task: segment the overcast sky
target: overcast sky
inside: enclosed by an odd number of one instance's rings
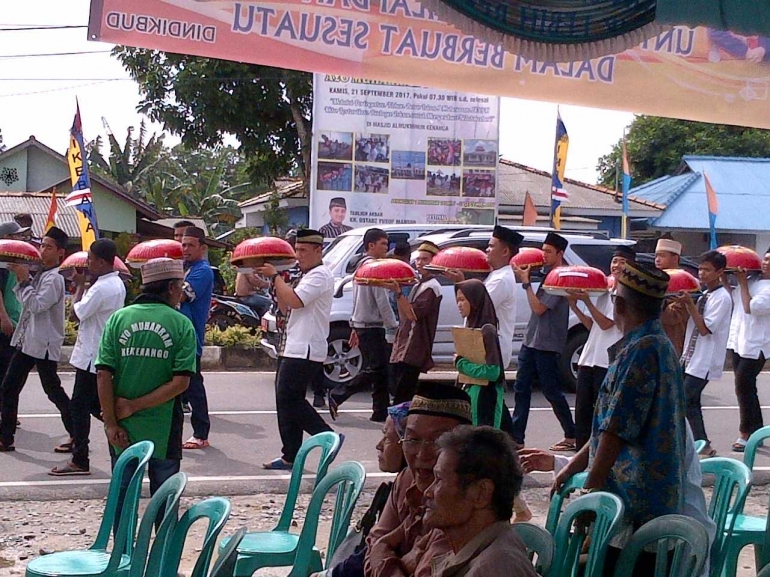
[[[142,118],[135,111],[139,98],[137,87],[116,59],[108,55],[111,45],[87,41],[85,28],[62,30],[26,31],[0,30],[0,127],[6,146],[13,146],[34,135],[43,143],[61,152],[66,149],[77,97],[80,103],[86,141],[105,134],[101,119],[105,118],[122,144],[128,126],[137,126]],[[504,158],[547,171],[551,171],[556,110],[555,104],[505,98],[501,104],[500,150]],[[632,114],[571,106],[561,106],[561,113],[570,137],[566,176],[595,183],[597,158],[607,153],[633,118]],[[0,28],[22,25],[86,25],[88,21],[89,0],[31,0],[26,2],[8,2],[0,14]],[[24,55],[83,51],[99,52],[72,56],[14,57]],[[171,144],[177,139],[166,139]]]

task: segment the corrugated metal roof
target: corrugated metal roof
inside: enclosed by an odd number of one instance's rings
[[[306,197],[305,192],[304,180],[300,180],[295,182],[287,181],[276,181],[276,187],[272,190],[260,194],[250,199],[243,201],[238,204],[240,208],[262,204],[269,201],[273,192],[277,192],[279,199],[294,198],[302,198]],[[291,182],[288,184],[284,183]]]
[[[501,158],[498,168],[498,204],[504,206],[523,207],[526,195],[528,191],[536,206],[542,208],[544,213],[550,211],[551,197],[551,177],[549,173],[506,160]],[[599,211],[621,215],[622,205],[615,200],[615,192],[606,188],[565,178],[565,187],[570,195],[570,200],[562,205],[562,215],[568,215],[574,210],[579,210],[582,214],[586,211]],[[652,217],[659,214],[662,208],[644,200],[630,202],[630,212],[633,217]]]
[[[35,235],[42,236],[44,227],[49,213],[52,195],[43,193],[32,193],[4,192],[0,191],[0,222],[11,222],[15,214],[22,213],[29,213],[33,219],[33,231]],[[66,232],[70,237],[79,238],[81,233],[78,224],[77,210],[70,206],[65,206],[63,198],[57,195],[57,215],[56,220],[57,226]]]
[[[683,160],[684,166],[677,175],[661,178],[631,190],[631,194],[666,204],[667,208],[661,216],[654,221],[654,226],[659,228],[709,230],[708,212],[703,172],[707,174],[710,182],[717,194],[719,202],[719,211],[716,222],[716,229],[726,231],[770,231],[770,212],[766,208],[770,200],[770,159],[699,156],[684,156]]]

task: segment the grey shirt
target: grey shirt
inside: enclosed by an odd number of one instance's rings
[[[398,321],[390,305],[388,297],[388,289],[371,286],[355,284],[353,292],[353,311],[351,317],[351,327],[356,328],[379,328],[394,329],[398,327]],[[373,258],[367,257],[362,260],[359,267]]]
[[[59,268],[55,267],[38,273],[30,282],[20,283],[13,290],[23,307],[19,322],[12,337],[11,345],[20,349],[25,354],[37,359],[59,360],[64,337],[65,313],[64,295],[65,291],[65,280],[59,273]]]
[[[568,332],[569,312],[569,305],[566,297],[551,295],[545,292],[541,284],[536,293],[539,300],[548,310],[541,315],[531,314],[523,342],[525,346],[536,350],[561,353],[566,345]],[[550,272],[551,268],[545,268],[543,272],[545,276]]]

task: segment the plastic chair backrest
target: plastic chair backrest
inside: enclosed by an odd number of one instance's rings
[[[238,554],[237,549],[247,532],[247,528],[243,527],[230,537],[227,544],[221,552],[219,556],[216,560],[213,566],[209,577],[233,577],[235,571]]]
[[[152,497],[145,510],[140,523],[129,572],[129,577],[142,577],[146,575],[157,575],[160,571],[163,558],[169,543],[169,538],[176,525],[178,518],[179,503],[187,482],[187,475],[180,471],[165,481]],[[152,534],[155,526],[158,527],[153,541]],[[157,524],[158,518],[162,518],[161,523]]]
[[[701,471],[705,474],[711,474],[715,476],[711,499],[708,504],[708,515],[716,523],[716,536],[711,551],[711,559],[710,574],[715,575],[720,575],[725,558],[728,542],[731,537],[736,517],[742,510],[747,496],[751,487],[751,471],[744,463],[732,459],[715,457],[701,461]]]
[[[533,562],[536,570],[540,575],[548,575],[553,561],[554,551],[554,541],[552,535],[542,527],[529,523],[514,523],[512,526],[525,545],[530,558]],[[533,560],[535,554],[537,559]]]
[[[757,450],[761,446],[762,442],[770,437],[770,426],[765,426],[754,432],[749,438],[744,450],[743,462],[749,469],[753,470],[755,462]]]
[[[634,567],[640,554],[651,545],[656,544],[656,565],[653,577],[696,577],[701,574],[709,555],[709,537],[702,524],[692,518],[681,515],[665,515],[654,519],[639,528],[621,552],[614,573],[615,577],[626,577],[634,574]]]
[[[582,489],[589,473],[582,472],[574,475],[566,481],[559,492],[554,494],[551,500],[547,516],[545,527],[550,534],[554,535],[559,522],[559,519],[565,499],[573,492],[577,490]]]
[[[331,559],[336,549],[344,538],[348,529],[353,510],[363,488],[366,477],[365,468],[359,462],[345,462],[327,474],[314,490],[306,514],[297,546],[294,564],[289,577],[306,577],[310,574],[312,551],[316,542],[319,517],[326,496],[334,487],[338,486],[334,515],[326,558]]]
[[[702,439],[700,440],[694,441],[694,450],[696,454],[700,453],[705,447],[707,443],[707,441]]]
[[[142,483],[147,464],[152,456],[154,449],[154,444],[150,441],[140,441],[125,449],[118,458],[113,469],[102,519],[95,541],[90,549],[103,550],[107,549],[113,528],[118,527],[115,531],[115,540],[111,556],[119,561],[122,555],[131,555],[133,551],[134,541]],[[127,473],[128,466],[134,467],[130,480],[121,498],[121,490],[122,480]],[[122,501],[121,511],[117,511],[118,505]]]
[[[555,550],[558,554],[549,576],[554,577],[574,577],[580,573],[584,577],[600,577],[603,573],[604,562],[609,542],[617,530],[624,513],[624,507],[620,498],[613,494],[604,492],[595,492],[580,497],[568,505],[561,516],[555,535]],[[580,559],[584,543],[588,534],[587,530],[576,526],[573,532],[573,525],[578,518],[589,513],[593,513],[592,527],[590,533],[591,538],[584,570],[580,572]]]
[[[289,531],[294,513],[296,502],[300,489],[305,462],[310,452],[317,448],[321,450],[314,487],[316,487],[326,474],[330,465],[336,457],[340,447],[340,439],[339,434],[332,432],[324,432],[312,436],[302,444],[293,464],[291,476],[286,498],[280,519],[274,530],[279,531]]]
[[[185,542],[192,525],[200,519],[208,519],[208,524],[198,558],[191,573],[191,577],[206,577],[217,542],[220,533],[230,515],[231,507],[229,500],[221,497],[213,497],[200,502],[192,506],[182,515],[171,534],[169,543],[164,556],[160,572],[155,574],[147,573],[147,577],[177,577]]]
[[[756,577],[770,577],[770,565],[767,565],[761,569],[757,574]]]

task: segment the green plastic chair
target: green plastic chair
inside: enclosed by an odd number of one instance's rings
[[[133,555],[130,564],[129,577],[141,577],[159,574],[163,559],[169,544],[169,539],[178,521],[179,506],[180,500],[188,479],[185,473],[179,472],[165,481],[152,497],[145,510],[140,523]],[[156,526],[155,536],[153,541],[153,531]]]
[[[122,576],[128,574],[129,564],[133,551],[138,509],[144,472],[154,450],[154,444],[149,441],[141,441],[124,450],[117,460],[113,470],[102,520],[95,540],[91,547],[84,550],[64,551],[42,556],[33,560],[27,565],[25,576],[30,577],[60,577],[73,576],[84,577],[97,576],[101,577]],[[129,465],[135,467],[125,491],[121,490],[121,481],[128,472]],[[111,534],[115,525],[117,528],[112,550],[108,550]],[[122,496],[123,503],[121,511],[116,511]],[[116,525],[116,516],[120,517]]]
[[[723,571],[724,577],[735,577],[737,573],[738,560],[742,549],[747,546],[752,545],[754,550],[755,566],[758,570],[770,563],[770,526],[767,516],[759,517],[744,514],[742,507],[735,520],[732,534],[727,544]],[[770,437],[770,426],[766,426],[753,433],[748,440],[744,452],[744,464],[753,471],[757,451],[764,441]]]
[[[366,475],[364,467],[359,462],[345,462],[328,473],[314,490],[297,544],[295,559],[289,577],[308,577],[311,573],[323,570],[320,554],[316,546],[318,521],[323,503],[327,494],[336,486],[337,490],[326,559],[332,559],[336,550],[347,534],[353,510],[365,483]]]
[[[614,494],[603,492],[596,492],[580,497],[568,505],[561,517],[555,535],[555,560],[548,577],[599,577],[603,575],[605,557],[611,539],[618,530],[624,513],[624,507],[621,499]],[[590,531],[591,538],[585,565],[581,569],[581,555],[588,531],[577,526],[573,528],[578,517],[592,513],[594,517]]]
[[[221,552],[213,566],[209,577],[234,577],[235,568],[238,555],[237,549],[247,532],[246,528],[242,527],[233,535],[229,539],[226,547]]]
[[[287,567],[293,564],[299,537],[296,533],[290,533],[291,524],[302,479],[302,475],[307,457],[314,449],[320,449],[319,464],[316,472],[315,487],[324,478],[330,465],[336,457],[340,447],[340,436],[333,432],[324,432],[311,437],[303,443],[294,462],[286,499],[281,516],[275,528],[268,532],[247,533],[238,549],[238,559],[235,573],[236,577],[248,577],[262,567]],[[226,547],[228,540],[224,539],[220,545],[220,551]]]
[[[725,564],[728,549],[737,515],[742,510],[751,486],[751,471],[744,463],[732,459],[717,457],[701,461],[701,469],[704,474],[713,474],[715,478],[711,499],[708,505],[708,515],[716,524],[716,536],[711,548],[710,567],[710,575],[715,576],[720,575]]]
[[[770,565],[764,567],[757,573],[756,577],[770,577]]]
[[[199,520],[206,519],[208,523],[202,546],[190,577],[206,577],[208,572],[219,535],[230,515],[231,507],[229,500],[221,497],[212,497],[191,506],[181,517],[169,537],[168,545],[163,553],[159,571],[149,566],[145,573],[145,577],[178,577],[180,563],[185,543],[191,527]]]
[[[702,449],[706,447],[707,441],[702,439],[700,440],[694,441],[695,453],[699,454]]]
[[[555,535],[564,503],[571,493],[583,488],[588,475],[586,471],[574,475],[565,482],[560,491],[552,496],[545,525],[545,529],[552,535]]]
[[[657,544],[655,573],[649,577],[696,577],[700,575],[709,556],[709,541],[708,534],[702,524],[690,517],[679,515],[665,515],[654,519],[639,528],[621,552],[614,573],[615,577],[627,577],[633,575],[638,556],[653,544]]]
[[[543,528],[530,523],[515,523],[512,526],[525,545],[530,559],[534,561],[534,565],[538,574],[544,576],[548,575],[553,561],[554,551],[554,540],[550,533]]]

